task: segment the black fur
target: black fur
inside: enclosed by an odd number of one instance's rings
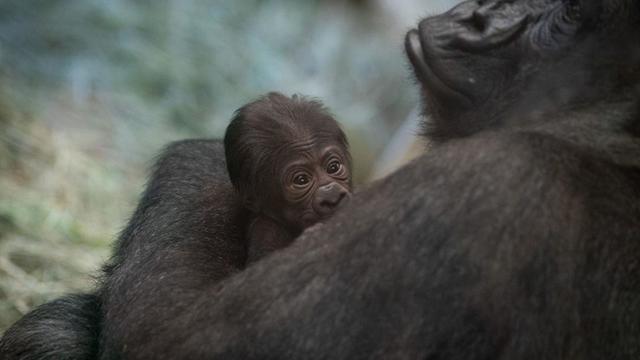
[[[105,358],[117,358],[128,351],[128,344],[115,345],[114,339],[127,333],[136,335],[130,338],[135,343],[135,347],[155,344],[170,329],[165,327],[167,318],[176,317],[192,308],[194,300],[202,293],[208,293],[214,300],[218,282],[243,268],[246,260],[246,247],[242,229],[246,228],[246,215],[228,178],[221,141],[192,140],[173,143],[159,159],[151,179],[136,211],[117,243],[112,261],[105,269],[104,281],[100,291],[103,318],[120,320],[104,322],[101,331],[101,356]],[[144,321],[136,319],[142,314]]]
[[[122,241],[102,291],[101,358],[333,359],[639,359],[640,355],[640,142],[638,134],[640,96],[635,88],[640,76],[640,10],[633,0],[532,0],[498,1],[468,1],[447,14],[425,20],[407,39],[408,51],[434,121],[432,130],[441,140],[429,153],[359,193],[325,225],[306,230],[291,246],[220,282],[205,279],[207,268],[196,257],[206,258],[200,231],[231,215],[222,213],[190,222],[202,209],[185,205],[164,220],[161,211],[134,216],[130,226],[136,236]],[[164,186],[154,187],[158,202],[140,205],[161,208],[192,174],[164,167],[180,165],[161,162],[158,169],[175,175]],[[504,43],[493,45],[512,20],[526,14],[526,24]],[[165,220],[189,234],[174,242],[163,236]],[[460,90],[471,68],[485,82]],[[440,77],[450,82],[442,88],[429,73],[433,69],[440,69]],[[194,183],[193,193],[207,194],[205,185]],[[197,144],[187,142],[181,150],[188,155]],[[457,97],[457,107],[443,107]]]
[[[96,295],[87,294],[85,295],[69,295],[44,304],[31,311],[12,326],[4,335],[0,344],[0,359],[41,360],[71,360],[94,359],[98,353],[98,337],[100,325],[100,300]]]
[[[139,313],[157,314],[169,309],[179,309],[181,304],[174,304],[172,294],[178,293],[182,296],[194,295],[206,288],[210,288],[222,279],[244,268],[247,252],[243,231],[247,226],[247,216],[228,178],[222,141],[188,140],[171,144],[158,159],[147,187],[134,214],[116,244],[112,260],[104,267],[103,285],[99,287],[96,295],[73,295],[47,303],[25,316],[8,330],[0,341],[0,359],[94,359],[98,354],[98,339],[108,342],[111,326],[104,324],[105,336],[100,336],[102,312],[109,309],[102,306],[102,301],[116,301],[122,304],[132,298],[152,305]],[[125,292],[110,291],[110,286],[122,286],[121,281],[140,283]],[[140,335],[153,334],[154,329],[140,329]],[[164,314],[156,318],[162,322]],[[181,306],[190,306],[186,301]],[[154,284],[150,289],[146,284]],[[136,270],[129,270],[132,265]]]

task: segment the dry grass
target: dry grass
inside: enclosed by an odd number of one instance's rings
[[[0,232],[0,333],[33,307],[68,292],[87,290],[91,288],[100,266],[109,254],[109,246],[131,211],[143,182],[144,166],[135,166],[112,153],[114,145],[100,139],[105,137],[105,133],[91,126],[84,127],[52,126],[51,119],[66,116],[53,108],[43,112],[45,118],[29,119],[12,114],[8,120],[5,115],[0,141]],[[83,116],[76,111],[73,116]]]

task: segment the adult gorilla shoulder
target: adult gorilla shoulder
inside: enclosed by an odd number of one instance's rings
[[[109,293],[109,284],[124,281],[117,274],[126,273],[126,279],[153,283],[150,278],[157,278],[159,282],[153,293],[160,298],[163,291],[175,291],[173,280],[195,290],[212,282],[216,282],[243,268],[246,258],[246,247],[242,231],[246,226],[245,220],[246,216],[228,178],[222,141],[212,140],[186,140],[173,143],[159,156],[149,182],[135,212],[120,237],[111,260],[104,270],[105,285],[102,291],[105,298]],[[182,280],[172,278],[191,268],[196,273],[201,272],[201,276],[192,276]]]
[[[103,311],[110,315],[114,306],[104,307],[102,301],[119,302],[121,298],[136,297],[135,306],[139,312],[150,316],[167,308],[179,309],[189,303],[172,303],[171,293],[178,291],[185,297],[192,296],[205,288],[209,288],[222,279],[244,268],[246,260],[246,244],[244,238],[247,216],[228,178],[222,141],[210,140],[189,140],[172,143],[159,156],[150,180],[134,214],[120,237],[111,261],[104,269],[103,283],[95,294],[71,295],[42,305],[28,314],[11,327],[0,340],[0,359],[95,359],[98,355],[100,333],[110,329],[110,323],[102,323]],[[153,333],[145,331],[143,337]]]

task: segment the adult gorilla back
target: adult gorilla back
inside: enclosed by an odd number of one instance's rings
[[[637,1],[515,0],[511,1],[468,1],[440,16],[427,19],[407,35],[406,47],[433,121],[425,130],[439,141],[429,153],[356,195],[327,225],[305,232],[294,244],[220,283],[208,282],[202,266],[166,267],[161,261],[186,249],[175,244],[155,242],[155,231],[138,229],[135,248],[153,251],[152,263],[143,262],[144,251],[126,251],[127,239],[123,239],[100,296],[102,301],[101,358],[309,358],[327,359],[384,358],[465,359],[637,359],[640,355],[640,98],[636,84],[640,78],[640,9]],[[144,272],[161,266],[164,276]]]

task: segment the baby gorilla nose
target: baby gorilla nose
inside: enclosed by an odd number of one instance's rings
[[[324,216],[329,215],[334,212],[337,207],[348,195],[348,191],[344,187],[337,183],[334,182],[323,186],[317,189],[314,205],[316,212]]]

